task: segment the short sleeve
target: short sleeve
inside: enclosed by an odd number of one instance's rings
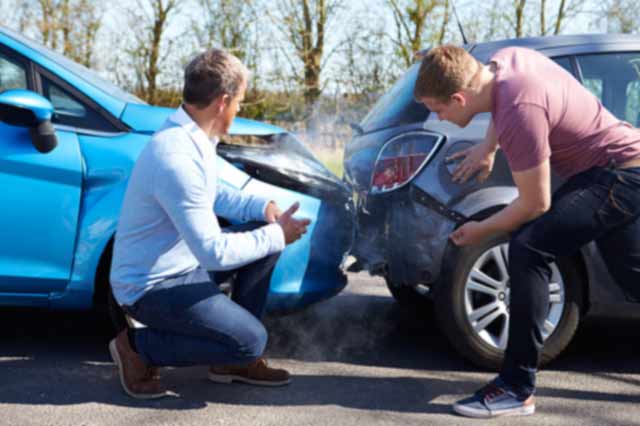
[[[549,121],[546,111],[538,105],[524,103],[509,108],[494,119],[499,144],[505,155],[511,171],[519,172],[534,168],[550,157],[551,153],[549,142]]]

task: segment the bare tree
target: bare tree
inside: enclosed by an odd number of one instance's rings
[[[33,21],[43,43],[54,50],[59,50],[67,56],[87,66],[91,65],[97,33],[101,25],[102,15],[95,3],[90,0],[36,0],[37,9],[30,10],[31,0],[16,1],[17,9],[22,12],[19,26],[21,32],[26,31],[29,21]]]
[[[286,41],[292,46],[297,58],[302,63],[303,73],[302,83],[304,99],[307,106],[312,106],[321,94],[321,74],[327,57],[331,55],[325,51],[326,32],[343,0],[279,0],[278,5],[278,14],[272,16],[276,24],[286,36]],[[296,67],[290,57],[283,51],[282,53],[287,57],[291,66]]]
[[[415,54],[422,49],[425,42],[435,43],[444,38],[442,26],[440,32],[430,30],[426,24],[435,18],[438,7],[444,7],[444,20],[448,21],[448,3],[441,0],[410,0],[406,1],[394,0],[387,0],[388,5],[392,8],[396,30],[395,37],[392,39],[397,48],[398,56],[403,60],[406,67],[409,67],[415,59]],[[446,28],[446,23],[442,25]]]
[[[440,31],[437,42],[441,46],[444,42],[446,36],[447,28],[450,18],[450,9],[449,0],[444,0],[443,8],[444,8]]]
[[[523,36],[524,9],[526,4],[526,0],[514,0],[515,24],[515,37],[519,38]]]
[[[37,0],[40,16],[36,23],[36,25],[41,35],[43,44],[50,47],[55,50],[57,47],[58,36],[57,38],[58,18],[61,2],[54,0]]]
[[[638,23],[640,19],[640,4],[634,0],[608,0],[603,4],[601,12],[609,32],[632,33],[637,33],[639,30]]]
[[[97,34],[101,26],[102,18],[102,12],[98,10],[94,2],[90,0],[76,0],[72,2],[69,0],[62,0],[60,11],[58,30],[62,33],[63,53],[67,56],[84,65],[90,67],[92,62]]]
[[[133,46],[126,50],[134,69],[136,77],[136,92],[148,102],[153,104],[157,102],[158,92],[158,78],[162,71],[162,67],[168,57],[172,52],[172,48],[176,38],[165,40],[166,33],[178,7],[184,0],[137,0],[135,8],[128,8],[129,22],[132,28],[136,28],[134,35]]]
[[[195,33],[200,46],[208,48],[215,46],[224,48],[243,61],[248,58],[247,52],[251,46],[252,31],[249,30],[257,19],[254,7],[255,0],[199,0],[199,4],[202,9],[204,20],[202,24],[194,25]]]
[[[542,35],[552,34],[557,35],[561,33],[564,23],[582,13],[584,8],[587,3],[587,0],[575,0],[571,1],[567,0],[557,0],[556,4],[550,4],[545,0],[540,0],[539,34]],[[547,19],[547,12],[549,7],[553,8],[555,6],[556,13],[553,15],[548,23]]]

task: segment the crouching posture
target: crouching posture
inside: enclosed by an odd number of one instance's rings
[[[244,96],[247,84],[247,71],[237,58],[221,50],[211,49],[193,59],[186,69],[183,93],[183,104],[164,124],[141,153],[133,169],[124,200],[116,236],[110,279],[114,297],[130,317],[144,324],[146,328],[126,329],[108,344],[111,355],[118,368],[122,386],[131,397],[149,399],[167,395],[159,379],[158,366],[210,365],[208,378],[216,382],[240,381],[260,385],[284,385],[290,382],[288,371],[270,368],[262,356],[267,340],[267,333],[261,321],[265,308],[271,274],[280,252],[306,232],[309,221],[293,219],[297,203],[283,213],[271,199],[246,194],[219,183],[216,168],[216,146],[219,136],[226,134]],[[243,226],[221,229],[216,214],[248,223]],[[232,297],[227,297],[217,286],[231,275],[235,276]]]

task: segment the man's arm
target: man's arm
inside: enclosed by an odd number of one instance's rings
[[[282,227],[277,222],[249,232],[235,233],[223,233],[211,206],[205,183],[204,171],[190,156],[180,153],[166,155],[154,170],[153,184],[154,195],[173,223],[177,230],[201,265],[208,270],[225,270],[234,269],[284,249],[285,237]]]
[[[254,221],[265,221],[265,213],[267,206],[271,200],[270,198],[262,197],[244,192],[228,185],[218,178],[218,184],[216,190],[216,198],[213,208],[215,213],[226,218],[239,220],[243,222]]]
[[[501,133],[502,146],[512,171],[512,175],[520,194],[511,204],[501,211],[481,222],[467,222],[451,234],[451,239],[458,245],[476,244],[489,237],[501,232],[509,232],[538,217],[549,209],[551,203],[550,150],[548,138],[549,132],[549,124],[545,110],[536,105],[524,104],[513,108],[508,116],[503,118],[511,125]]]
[[[513,177],[519,191],[519,195],[514,201],[501,211],[480,222],[471,221],[466,223],[451,234],[451,238],[455,244],[460,245],[476,244],[498,233],[510,232],[535,219],[549,210],[551,204],[550,173],[549,160],[544,160],[542,164],[526,171],[513,173]]]

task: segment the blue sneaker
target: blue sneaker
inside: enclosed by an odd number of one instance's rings
[[[522,397],[517,394],[499,378],[497,378],[491,382],[477,392],[471,397],[456,402],[453,406],[454,411],[459,414],[467,417],[480,418],[489,418],[501,416],[522,416],[535,414],[535,400],[533,395]]]

